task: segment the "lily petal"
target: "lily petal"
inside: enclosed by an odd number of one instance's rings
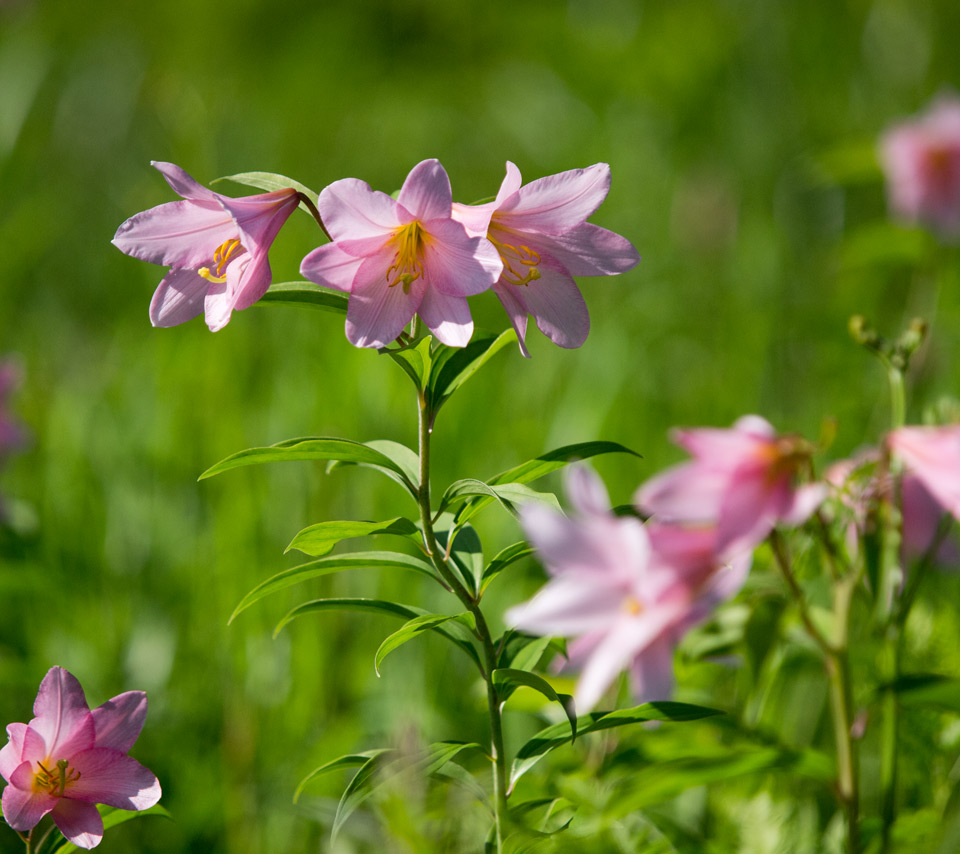
[[[346,321],[346,336],[356,347],[382,347],[394,340],[417,311],[421,303],[426,285],[422,277],[411,283],[408,294],[402,285],[387,286],[383,276],[389,265],[389,259],[385,260],[383,254],[365,259],[357,272],[349,302]]]
[[[111,242],[124,253],[144,261],[174,267],[196,268],[212,263],[215,248],[228,240],[237,238],[237,225],[229,214],[216,202],[175,201],[166,203],[134,215],[121,224]]]
[[[101,815],[93,804],[62,797],[52,811],[51,816],[56,825],[69,841],[80,848],[91,849],[97,846],[102,839],[104,829]]]
[[[538,329],[557,345],[566,348],[578,348],[584,343],[590,328],[589,313],[581,292],[571,277],[560,269],[553,269],[549,259],[545,258],[538,268],[541,272],[540,278],[525,285],[506,285],[520,291],[516,297],[534,317]]]
[[[424,224],[429,236],[424,253],[425,274],[431,286],[450,296],[465,297],[480,293],[491,288],[503,269],[503,263],[497,250],[490,241],[483,238],[469,237],[461,224],[451,219],[430,221]]]
[[[105,748],[95,748],[75,754],[69,763],[80,775],[78,779],[69,785],[68,794],[70,798],[91,803],[100,803],[128,810],[142,810],[154,805],[161,798],[160,784],[153,773],[131,757],[117,750]]]
[[[301,274],[315,283],[349,293],[352,288],[354,280],[364,259],[347,253],[340,248],[338,244],[328,243],[310,252],[302,261],[300,267]]]
[[[346,178],[334,182],[321,191],[318,201],[318,210],[333,241],[387,236],[394,230],[403,225],[397,211],[397,203],[387,194],[374,190],[365,182],[351,178]]]
[[[151,161],[151,165],[159,171],[173,190],[184,199],[201,202],[217,203],[221,196],[200,184],[179,166],[168,162]]]
[[[449,177],[443,166],[435,159],[429,159],[421,162],[414,167],[407,176],[397,198],[397,203],[416,219],[422,221],[451,217],[452,195]]]
[[[640,256],[632,243],[617,233],[590,223],[584,223],[559,235],[538,234],[535,239],[537,248],[557,259],[572,276],[589,276],[616,275],[630,270],[640,262]]]
[[[203,311],[205,297],[211,283],[200,276],[192,269],[173,269],[163,279],[155,292],[151,301],[149,314],[152,325],[156,327],[171,327],[191,319]]]
[[[467,300],[461,297],[449,296],[434,288],[427,288],[418,309],[419,315],[441,343],[453,347],[464,347],[470,342],[474,327]]]
[[[63,668],[54,666],[50,669],[42,681],[34,705],[35,718],[30,722],[30,728],[42,737],[50,754],[56,753],[58,746],[71,738],[77,728],[84,724],[90,713],[82,688],[76,678]]]
[[[497,224],[507,228],[559,234],[581,224],[594,213],[607,196],[610,186],[610,169],[607,163],[599,163],[585,169],[576,169],[534,180],[509,197],[493,217]]]
[[[96,747],[109,748],[125,752],[133,746],[143,727],[148,709],[147,695],[141,691],[129,691],[114,697],[91,711],[95,727]]]
[[[21,788],[11,783],[4,788],[1,801],[4,819],[14,830],[27,831],[31,829],[49,812],[57,805],[58,798],[45,792],[33,793],[29,785],[25,788]],[[29,772],[29,763],[23,763]],[[30,780],[34,777],[30,770]]]

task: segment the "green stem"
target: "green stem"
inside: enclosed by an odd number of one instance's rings
[[[317,208],[309,197],[305,194],[301,192],[298,192],[298,199],[306,207],[314,218],[323,232],[327,239],[333,241],[324,224]]]
[[[899,704],[894,685],[899,676],[900,666],[900,643],[902,635],[900,626],[893,622],[886,628],[881,655],[881,675],[886,685],[882,699],[881,757],[880,774],[881,806],[882,829],[880,854],[885,854],[890,851],[892,827],[896,816],[897,749],[899,717]]]
[[[897,429],[905,425],[906,414],[906,402],[904,372],[900,367],[888,362],[887,367],[891,393],[891,429]]]
[[[505,824],[507,820],[507,768],[502,725],[501,704],[497,689],[493,682],[493,673],[497,665],[497,656],[492,637],[476,596],[466,588],[459,577],[451,570],[437,542],[433,527],[429,480],[430,470],[430,449],[432,417],[424,393],[420,390],[418,426],[420,463],[420,478],[418,502],[426,550],[442,579],[474,617],[477,636],[482,646],[484,665],[483,677],[486,683],[491,735],[491,756],[493,763],[493,798],[497,854],[502,852]]]

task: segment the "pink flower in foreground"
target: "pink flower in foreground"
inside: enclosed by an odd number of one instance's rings
[[[727,558],[750,550],[762,541],[778,522],[796,525],[805,521],[824,498],[825,488],[821,483],[795,487],[795,481],[805,467],[810,455],[809,446],[801,437],[777,436],[771,425],[760,416],[744,416],[729,429],[706,428],[674,431],[673,440],[693,455],[694,459],[671,468],[647,482],[636,492],[635,503],[644,513],[654,514],[662,521],[715,524],[717,528],[717,551]]]
[[[471,234],[484,235],[496,246],[504,267],[493,289],[503,305],[517,333],[522,352],[528,357],[525,341],[527,315],[533,315],[540,331],[560,347],[575,348],[583,344],[589,331],[589,312],[572,276],[614,275],[633,269],[640,257],[630,242],[614,232],[586,222],[605,199],[610,187],[610,168],[604,163],[544,177],[523,186],[520,172],[513,163],[507,162],[505,176],[495,202],[474,206],[454,204],[454,217],[464,223]]]
[[[947,235],[960,237],[960,99],[954,96],[943,96],[933,102],[926,113],[914,120],[897,125],[884,134],[880,143],[880,157],[887,179],[890,205],[897,214],[912,222],[921,222],[935,227]]]
[[[147,712],[147,696],[141,691],[124,692],[91,711],[78,681],[66,670],[54,666],[43,679],[34,706],[35,717],[28,724],[14,723],[7,726],[8,742],[0,751],[0,773],[8,783],[1,798],[4,818],[14,830],[29,831],[48,813],[65,836],[77,846],[89,849],[98,845],[103,835],[103,823],[95,803],[128,810],[145,810],[158,802],[162,791],[154,774],[127,755],[142,729]]]
[[[463,226],[451,218],[452,196],[448,174],[436,159],[421,161],[408,175],[396,200],[357,179],[341,179],[322,190],[317,207],[333,242],[320,247],[304,257],[300,272],[313,282],[350,293],[346,323],[346,336],[356,347],[381,347],[394,340],[417,313],[440,341],[450,346],[464,347],[472,337],[473,325],[466,297],[488,290],[499,275],[502,264],[494,246],[483,237],[469,236]]]
[[[733,567],[719,567],[715,557],[715,534],[714,530],[644,525],[638,518],[614,516],[603,484],[588,467],[576,466],[567,471],[566,490],[576,514],[569,518],[548,507],[534,503],[521,509],[520,523],[552,578],[531,600],[507,611],[507,624],[532,633],[576,638],[569,647],[570,663],[582,669],[575,696],[577,707],[584,711],[593,708],[620,671],[629,668],[633,695],[638,702],[666,698],[673,682],[673,648],[687,629],[707,616],[716,603],[740,587],[750,560],[741,560]]]
[[[201,186],[183,170],[171,163],[153,162],[175,192],[183,197],[183,201],[169,202],[135,215],[121,225],[112,241],[121,251],[136,258],[172,268],[157,288],[150,305],[150,318],[153,326],[170,327],[191,319],[203,312],[210,331],[218,331],[229,322],[232,311],[245,309],[261,298],[270,284],[272,275],[268,260],[268,251],[279,230],[299,203],[298,192],[292,188],[238,198],[226,197]]]

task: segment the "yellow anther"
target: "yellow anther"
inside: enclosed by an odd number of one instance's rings
[[[412,283],[423,275],[423,251],[427,237],[418,220],[398,228],[389,242],[396,244],[397,250],[394,262],[387,270],[385,278],[390,288],[400,283],[405,294],[409,293]]]
[[[632,616],[638,616],[644,609],[642,604],[635,596],[629,596],[624,603],[624,610]]]
[[[489,237],[499,253],[504,266],[500,277],[511,285],[527,285],[541,277],[541,273],[538,267],[541,261],[541,256],[529,246],[508,244]]]
[[[214,266],[212,271],[210,267],[202,267],[197,270],[198,275],[212,282],[221,283],[226,281],[225,269],[229,262],[238,250],[243,251],[243,247],[238,239],[230,239],[218,246],[214,253]]]
[[[55,770],[49,769],[41,762],[37,763],[40,769],[34,776],[33,787],[34,792],[43,791],[55,796],[63,795],[68,785],[79,780],[81,776],[80,772],[70,768],[68,760],[62,759],[57,761]]]

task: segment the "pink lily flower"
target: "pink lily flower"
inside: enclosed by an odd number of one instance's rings
[[[469,236],[463,226],[451,218],[452,198],[449,176],[436,159],[419,162],[409,173],[396,200],[355,178],[336,181],[321,192],[317,206],[333,242],[315,249],[302,260],[301,273],[309,280],[350,294],[346,322],[346,337],[357,347],[382,347],[394,340],[417,313],[442,343],[458,347],[466,346],[472,336],[473,324],[466,298],[490,288],[503,266],[495,247],[483,237]]]
[[[14,723],[7,726],[8,742],[0,751],[0,773],[8,783],[1,796],[4,820],[17,831],[29,831],[48,813],[67,839],[79,847],[90,849],[101,843],[104,825],[95,804],[99,803],[127,810],[145,810],[158,802],[162,792],[155,774],[127,755],[142,729],[147,711],[147,696],[138,690],[120,694],[91,711],[78,680],[63,668],[54,667],[44,676],[34,706],[35,717],[28,724]]]
[[[632,269],[641,259],[630,241],[613,232],[586,222],[605,199],[610,187],[610,167],[604,163],[544,177],[522,186],[520,170],[508,160],[504,179],[494,202],[474,206],[454,204],[454,218],[464,223],[471,234],[484,235],[496,246],[504,266],[494,289],[517,333],[523,355],[529,356],[525,343],[527,316],[532,314],[540,331],[560,347],[575,348],[583,344],[589,331],[589,314],[583,297],[572,276],[616,275]]]
[[[960,519],[960,424],[934,427],[908,426],[892,431],[887,437],[887,446],[903,461],[906,472],[912,473],[941,507],[956,518]]]
[[[882,479],[876,473],[881,454],[875,449],[868,449],[853,458],[836,462],[827,469],[824,478],[831,492],[850,513],[852,517],[846,533],[846,545],[849,553],[856,554],[859,536],[867,531],[871,511],[883,494],[891,492],[893,479],[888,475]],[[901,557],[905,564],[924,557],[935,542],[945,510],[914,472],[907,468],[902,475],[900,485],[902,528]],[[935,556],[936,562],[942,566],[955,565],[960,561],[960,551],[955,538],[947,538],[940,544]]]
[[[261,298],[270,284],[272,275],[268,260],[268,251],[281,227],[300,202],[297,191],[291,188],[238,198],[226,197],[201,186],[181,168],[171,163],[152,162],[183,201],[165,203],[131,217],[120,226],[112,242],[124,253],[145,261],[171,267],[154,294],[150,307],[151,324],[158,327],[174,326],[191,319],[202,312],[211,331],[222,329],[229,321],[233,310],[245,309]]]
[[[919,118],[896,125],[883,135],[880,142],[880,159],[887,177],[890,208],[907,221],[924,223],[935,227],[947,236],[960,237],[960,100],[955,96],[940,96]]]
[[[614,516],[604,485],[590,468],[581,465],[568,470],[565,489],[576,514],[569,518],[543,505],[528,505],[521,508],[520,522],[551,577],[547,584],[529,601],[507,611],[507,624],[536,634],[575,637],[569,648],[570,664],[582,670],[575,694],[576,706],[583,711],[594,707],[621,670],[629,669],[632,691],[637,702],[668,697],[673,681],[672,652],[684,632],[707,615],[715,604],[739,588],[749,565],[749,557],[726,569],[719,566],[715,556],[715,530],[644,525],[638,518]]]
[[[751,550],[765,538],[778,522],[794,525],[802,524],[825,498],[825,488],[821,483],[795,487],[794,482],[807,464],[811,449],[802,437],[777,436],[772,426],[760,416],[744,416],[729,429],[707,428],[675,431],[673,441],[694,455],[694,459],[671,468],[650,480],[637,491],[634,502],[643,512],[657,515],[663,521],[717,525],[717,551],[726,558]]]

